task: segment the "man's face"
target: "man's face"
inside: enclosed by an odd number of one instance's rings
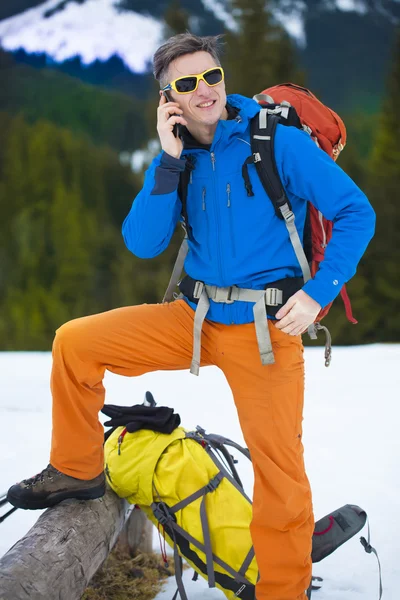
[[[189,129],[191,125],[215,125],[220,119],[225,107],[226,101],[226,94],[224,81],[210,88],[205,82],[200,80],[196,92],[184,94],[179,94],[173,90],[168,91],[172,101],[178,102],[183,112],[183,116],[187,120]],[[169,82],[183,76],[198,74],[217,66],[211,55],[206,52],[202,51],[182,56],[173,61],[169,68]]]

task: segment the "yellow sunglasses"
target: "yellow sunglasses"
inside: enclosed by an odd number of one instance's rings
[[[222,67],[214,67],[203,72],[203,73],[195,75],[190,75],[178,78],[170,83],[161,90],[164,91],[173,90],[180,94],[186,94],[191,93],[197,90],[200,80],[204,81],[209,87],[216,86],[224,80],[224,72]]]

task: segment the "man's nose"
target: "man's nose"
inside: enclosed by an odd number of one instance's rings
[[[200,80],[199,83],[197,90],[197,94],[203,96],[208,96],[210,93],[210,87],[202,80]]]

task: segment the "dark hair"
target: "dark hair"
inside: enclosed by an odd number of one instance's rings
[[[178,34],[170,38],[161,46],[157,50],[153,58],[153,71],[155,79],[160,83],[161,88],[168,83],[167,78],[168,69],[172,61],[184,55],[202,51],[208,52],[214,59],[217,65],[221,66],[220,59],[220,41],[223,35],[211,36],[206,36],[202,37],[186,32],[187,33]]]

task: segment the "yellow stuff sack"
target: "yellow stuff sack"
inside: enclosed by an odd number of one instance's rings
[[[203,577],[208,580],[209,586],[221,589],[229,599],[240,598],[247,600],[254,600],[258,571],[249,528],[252,515],[251,502],[233,476],[235,469],[230,456],[220,441],[231,442],[219,436],[214,436],[215,445],[204,431],[188,432],[179,426],[170,435],[143,429],[130,434],[124,427],[118,427],[105,442],[105,472],[110,486],[119,496],[140,507],[155,525],[161,525],[164,529],[166,542],[173,548],[179,592],[183,600],[187,597],[183,587],[179,565],[181,556]],[[231,471],[219,460],[218,455],[222,448],[224,456],[232,466]],[[247,452],[236,445],[242,451]]]

